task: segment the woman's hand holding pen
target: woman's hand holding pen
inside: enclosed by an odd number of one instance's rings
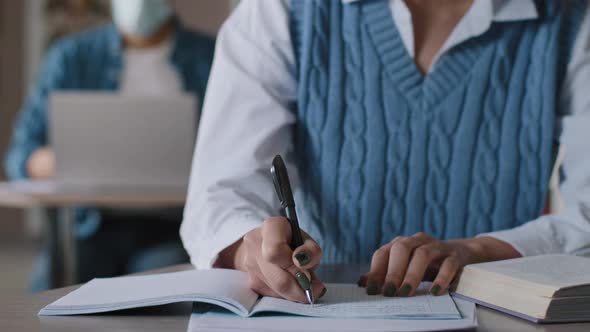
[[[325,291],[325,286],[315,275],[313,271],[320,263],[322,253],[318,244],[306,233],[302,232],[304,243],[293,251],[290,247],[291,228],[286,218],[281,217],[275,217],[266,220],[263,225],[249,232],[237,243],[221,255],[228,256],[233,256],[231,267],[249,273],[249,285],[253,290],[262,295],[283,298],[293,301],[304,303],[308,301],[302,288],[307,288],[301,283],[310,282],[314,293],[317,297],[321,297]],[[300,277],[296,278],[297,272],[303,272],[307,279]]]
[[[463,266],[479,262],[521,257],[519,253],[509,244],[491,237],[483,237],[443,241],[437,240],[424,233],[418,233],[409,237],[399,236],[377,250],[372,258],[370,271],[359,279],[359,286],[366,287],[369,295],[382,294],[386,296],[413,296],[421,280],[433,280],[430,291],[434,296],[443,293]]]

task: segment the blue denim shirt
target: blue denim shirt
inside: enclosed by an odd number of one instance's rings
[[[26,163],[33,151],[48,144],[48,96],[54,91],[76,90],[81,91],[117,91],[123,63],[122,35],[112,23],[98,28],[67,37],[55,43],[49,50],[36,82],[29,94],[18,116],[5,159],[5,169],[9,180],[27,179]],[[193,93],[203,99],[214,53],[214,39],[185,29],[181,24],[177,23],[173,49],[170,56],[170,62],[177,69],[182,81],[184,90],[189,93]],[[98,210],[85,208],[76,211],[78,237],[85,237],[93,234],[100,224],[100,215]]]

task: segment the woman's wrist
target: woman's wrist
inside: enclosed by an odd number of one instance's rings
[[[508,243],[489,236],[480,237],[456,240],[450,240],[449,243],[455,243],[465,250],[467,254],[465,258],[466,264],[470,264],[491,261],[501,260],[521,257],[521,255],[513,246]]]

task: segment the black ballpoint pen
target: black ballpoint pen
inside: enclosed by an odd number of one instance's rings
[[[281,156],[280,155],[276,155],[273,160],[271,170],[272,179],[285,216],[290,224],[292,236],[290,244],[291,249],[295,250],[295,249],[303,244],[303,240],[299,226],[295,208],[295,203],[286,167]],[[310,304],[314,304],[314,298],[310,280],[307,280],[307,276],[302,272],[298,272],[295,276],[298,280],[303,278],[306,282],[308,287],[304,287],[300,281],[299,283],[304,289],[307,298]]]

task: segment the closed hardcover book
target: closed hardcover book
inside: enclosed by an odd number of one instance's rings
[[[453,292],[460,297],[472,300],[481,305],[489,307],[538,323],[566,322],[575,322],[590,321],[590,259],[571,255],[540,255],[500,261],[475,264],[466,266],[457,279],[453,287]]]

